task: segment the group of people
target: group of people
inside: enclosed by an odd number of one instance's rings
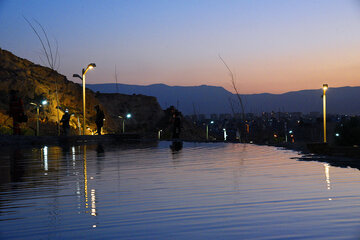
[[[13,135],[20,135],[21,133],[20,128],[20,124],[27,121],[27,117],[25,113],[24,114],[24,109],[22,99],[18,95],[17,91],[11,89],[10,93],[9,110],[9,115],[13,120]],[[170,111],[171,116],[170,121],[172,124],[172,139],[179,139],[181,130],[181,116],[180,112],[176,110],[172,105]],[[70,129],[70,121],[72,114],[70,114],[68,108],[64,109],[58,106],[57,108],[63,111],[64,113],[60,121],[62,128],[62,134],[66,136],[69,135]],[[104,124],[104,120],[105,116],[99,105],[96,105],[95,108],[96,111],[95,122],[97,129],[97,134],[101,136],[101,130]]]
[[[62,125],[62,129],[63,135],[67,136],[69,134],[70,126],[70,120],[72,113],[71,115],[66,107],[65,112],[61,107],[57,107],[60,109],[64,111],[64,113],[60,121],[60,122]],[[105,117],[104,112],[100,109],[99,105],[97,105],[95,106],[96,114],[95,121],[97,128],[97,132],[95,132],[99,135],[101,135],[101,130],[103,126]]]
[[[8,110],[9,118],[13,118],[13,135],[21,135],[21,130],[20,126],[22,122],[27,122],[27,115],[25,114],[23,102],[21,98],[16,90],[10,90],[9,93],[10,97],[9,102],[9,112]],[[62,128],[62,134],[66,136],[69,135],[70,129],[70,121],[72,114],[70,114],[68,108],[64,109],[58,106],[57,108],[63,111],[64,113],[60,121]],[[99,105],[95,105],[96,114],[95,121],[97,128],[97,134],[101,136],[101,130],[104,124],[104,120],[105,116],[103,111],[101,110]]]

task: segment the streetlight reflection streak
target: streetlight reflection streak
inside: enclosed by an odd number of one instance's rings
[[[91,211],[91,215],[93,216],[96,216],[96,200],[95,189],[91,189],[91,209],[92,207]]]
[[[84,168],[83,166],[84,172],[84,187],[85,203],[85,207],[88,208],[88,196],[87,187],[88,189],[87,183],[88,185],[87,178],[87,169],[86,152],[86,145],[84,145],[83,160]]]
[[[47,171],[48,171],[48,148],[46,145],[43,149],[44,161],[44,170]]]
[[[326,182],[327,186],[327,190],[331,190],[330,174],[330,165],[326,163],[324,164],[325,170]],[[331,198],[327,199],[330,201],[333,199]]]
[[[328,142],[327,141],[326,134],[326,92],[328,89],[328,84],[323,84],[323,120],[324,136],[324,143]]]

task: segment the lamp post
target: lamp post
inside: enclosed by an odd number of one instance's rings
[[[37,118],[36,127],[37,125],[36,132],[36,136],[39,136],[39,108],[44,106],[47,105],[47,100],[42,100],[41,104],[39,104],[31,102],[30,104],[35,106],[37,111]]]
[[[122,119],[122,133],[125,133],[125,118],[130,119],[132,116],[132,114],[128,113],[125,117],[121,116],[117,116]]]
[[[85,70],[83,67],[82,72],[82,76],[81,76],[77,74],[73,74],[73,77],[77,77],[81,79],[82,80],[83,90],[83,135],[85,135],[85,124],[86,114],[85,103],[86,105],[85,92],[86,92],[85,89],[86,78],[85,76],[88,70],[96,67],[96,64],[94,63],[90,63]]]
[[[326,136],[326,92],[328,88],[328,84],[323,84],[323,121],[324,137],[324,143],[328,142],[327,141]]]
[[[206,127],[206,140],[208,141],[209,137],[209,133],[208,135],[209,131],[208,126],[209,124],[207,124]],[[210,121],[210,124],[212,124],[214,123],[214,121]]]

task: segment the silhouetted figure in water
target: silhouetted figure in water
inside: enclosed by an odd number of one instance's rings
[[[103,146],[101,145],[103,144],[98,144],[96,149],[97,155],[98,158],[103,157],[105,156],[104,152],[105,153]]]
[[[174,139],[178,139],[180,138],[181,126],[181,121],[180,114],[176,109],[173,114],[173,125],[172,138]]]
[[[13,90],[10,90],[9,112],[9,116],[13,118],[13,135],[21,135],[20,123],[25,122],[27,121],[27,117],[24,113],[23,101],[22,100],[18,95],[17,91]]]
[[[171,146],[170,144],[170,147],[173,152],[174,153],[175,153],[181,150],[183,146],[183,142],[181,141],[174,141],[173,141]]]
[[[104,112],[100,109],[99,105],[97,105],[95,106],[96,112],[96,117],[95,122],[97,127],[97,131],[98,135],[101,135],[101,128],[103,127],[104,117],[105,117]]]
[[[181,117],[181,113],[177,110],[176,110],[174,106],[170,106],[169,110],[168,108],[167,110],[170,116],[169,122],[172,124],[172,138],[173,140],[171,146],[170,144],[170,149],[171,149],[174,154],[182,149],[182,141],[180,140],[181,126],[182,128]]]
[[[62,119],[61,119],[60,123],[62,123],[63,135],[68,136],[70,128],[70,124],[69,123],[71,115],[68,113],[68,109],[66,109],[63,116],[62,115]]]
[[[14,148],[12,155],[11,154],[10,169],[10,177],[11,181],[16,182],[22,182],[25,174],[25,169],[24,164],[25,166],[26,161],[24,161],[24,157],[20,149],[16,148],[15,150]]]

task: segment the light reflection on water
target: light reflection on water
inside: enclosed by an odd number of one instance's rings
[[[23,150],[17,149],[4,149],[1,158],[0,193],[0,239],[74,239],[78,238],[101,239],[302,239],[358,239],[360,227],[359,220],[360,208],[359,185],[360,175],[357,169],[333,167],[326,163],[297,161],[298,153],[266,146],[216,143],[184,143],[182,148],[167,141],[158,144],[102,145],[47,147]]]

